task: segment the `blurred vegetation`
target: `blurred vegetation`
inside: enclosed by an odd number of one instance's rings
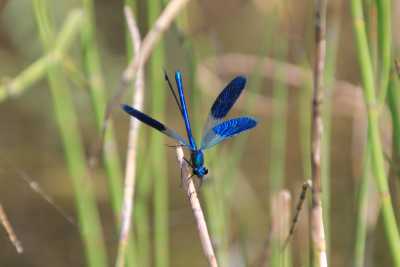
[[[116,107],[107,131],[102,159],[95,169],[89,168],[89,159],[100,135],[106,106],[117,88],[123,71],[133,57],[123,11],[124,4],[132,5],[143,38],[170,0],[132,1],[54,0],[12,1],[2,0],[0,4],[0,102],[1,129],[0,134],[0,202],[24,248],[24,254],[17,254],[5,232],[1,230],[0,266],[114,266],[117,253],[129,117]],[[304,206],[296,231],[285,253],[279,248],[288,230],[283,219],[290,208],[292,216],[304,181],[310,178],[311,71],[314,63],[314,1],[206,1],[190,1],[157,44],[146,67],[145,111],[179,132],[184,133],[183,122],[165,83],[163,69],[171,74],[176,70],[182,70],[193,131],[198,141],[212,101],[228,81],[238,74],[247,76],[247,89],[232,111],[233,115],[246,114],[258,117],[260,122],[256,129],[213,148],[205,154],[209,175],[200,189],[200,196],[220,266],[305,266],[309,266],[309,232],[308,209]],[[398,56],[399,37],[397,31],[400,1],[336,0],[328,2],[327,41],[323,111],[324,129],[322,153],[323,204],[328,257],[330,266],[400,266],[399,216],[400,186],[400,107],[399,80],[393,64]],[[166,146],[174,143],[154,130],[142,126],[140,132],[133,232],[127,255],[128,266],[206,266],[193,217],[180,183],[179,172],[174,150]],[[290,207],[281,204],[283,190],[290,192]],[[130,86],[122,101],[128,103],[134,87]],[[26,178],[42,189],[40,194]],[[65,214],[75,219],[71,224]]]

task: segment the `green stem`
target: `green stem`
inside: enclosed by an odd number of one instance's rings
[[[363,165],[363,171],[359,187],[358,198],[357,200],[358,206],[357,212],[355,245],[354,262],[354,267],[360,267],[364,266],[365,251],[365,247],[367,235],[367,219],[368,197],[368,191],[370,175],[370,145],[368,140],[366,148],[364,152]]]
[[[96,205],[96,200],[93,192],[93,188],[86,167],[86,161],[84,155],[84,151],[78,128],[78,120],[74,110],[70,93],[66,80],[61,69],[56,66],[48,67],[48,77],[57,121],[64,147],[67,162],[74,187],[81,233],[83,238],[85,251],[89,267],[102,267],[107,265],[107,259],[99,215]],[[44,50],[51,51],[54,41],[54,37],[48,15],[46,12],[46,1],[40,0],[34,0],[34,5],[36,18],[41,39],[43,44]],[[71,28],[78,30],[83,18],[81,11],[73,11],[68,18],[67,23],[71,23]]]
[[[324,129],[322,138],[321,165],[321,179],[323,192],[322,196],[323,215],[325,227],[325,236],[327,251],[330,251],[330,222],[331,200],[331,188],[330,184],[331,180],[330,169],[331,159],[330,155],[331,151],[331,139],[332,117],[332,100],[334,93],[334,88],[336,65],[336,60],[338,51],[341,21],[341,4],[336,3],[335,10],[337,12],[333,12],[333,21],[331,25],[330,30],[327,34],[327,40],[326,63],[324,76],[325,82],[325,88],[324,95],[326,96],[323,105],[323,121]]]
[[[370,137],[371,151],[371,158],[372,168],[380,196],[382,200],[382,210],[384,226],[395,266],[400,266],[400,240],[390,194],[388,188],[387,179],[384,168],[384,161],[380,139],[379,132],[378,118],[379,112],[377,105],[375,94],[372,64],[370,55],[369,54],[367,38],[365,30],[365,25],[363,17],[362,4],[361,0],[352,0],[351,3],[358,57],[361,70],[365,102],[367,107],[368,119],[368,133]]]
[[[157,181],[154,184],[154,212],[155,242],[154,246],[155,250],[155,254],[154,258],[156,267],[165,267],[169,266],[169,223],[168,213],[169,209],[168,192],[168,183],[165,147],[162,137],[157,131],[151,131],[151,152],[153,175]],[[151,113],[153,117],[163,121],[164,116],[166,92],[162,69],[165,65],[164,42],[161,40],[154,50],[150,59],[149,66],[149,88],[153,88],[152,93],[151,106],[152,108]],[[162,10],[161,3],[159,0],[147,2],[149,25],[153,25]]]
[[[271,201],[282,201],[279,195],[284,186],[285,172],[284,174],[285,167],[286,143],[287,113],[288,91],[286,85],[283,83],[279,82],[284,77],[285,73],[283,69],[278,69],[273,90],[273,117],[271,127],[271,140],[270,161],[269,165],[270,173],[269,177],[270,179]],[[289,249],[285,249],[282,253],[282,246],[281,235],[284,230],[283,226],[286,222],[281,221],[276,218],[271,218],[272,222],[279,222],[282,224],[271,226],[279,230],[275,233],[271,235],[271,248],[270,265],[286,267],[289,263],[290,254]],[[286,43],[280,41],[277,49],[282,59],[286,59]],[[276,210],[271,212],[273,216],[277,214]]]
[[[86,18],[82,26],[82,37],[83,61],[86,74],[88,78],[92,101],[95,114],[95,118],[97,129],[100,133],[101,132],[103,124],[106,102],[105,87],[100,68],[101,64],[95,36],[95,24],[93,10],[93,4],[92,0],[83,0],[83,5],[86,16]],[[118,217],[121,208],[122,198],[122,173],[121,166],[114,135],[114,131],[111,121],[105,136],[104,145],[107,149],[104,150],[103,158],[108,177],[108,181],[112,205],[116,217]]]
[[[392,34],[391,29],[391,11],[391,0],[376,0],[377,6],[378,31],[379,57],[381,60],[380,64],[379,87],[379,94],[378,98],[379,104],[384,105],[388,88],[389,79],[392,60],[391,55],[391,38]]]
[[[399,166],[398,164],[400,160],[400,137],[399,139],[400,133],[400,109],[399,111],[400,103],[400,98],[399,87],[397,78],[393,76],[390,80],[388,96],[388,105],[390,110],[392,121],[393,150],[392,154],[394,155],[392,159],[395,165],[395,166]],[[398,169],[395,173],[399,176]]]

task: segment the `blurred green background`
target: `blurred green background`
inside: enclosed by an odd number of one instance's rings
[[[23,254],[17,254],[4,231],[0,230],[0,266],[114,266],[118,246],[117,215],[122,191],[129,118],[117,107],[113,113],[113,139],[117,147],[111,163],[102,162],[90,176],[83,179],[81,173],[87,173],[87,161],[100,135],[98,130],[104,116],[104,104],[110,100],[130,59],[122,1],[61,1],[4,1],[0,2],[0,70],[2,82],[0,89],[0,202],[24,248]],[[310,177],[311,72],[314,58],[314,1],[275,1],[247,0],[215,1],[190,1],[163,36],[146,68],[145,103],[144,110],[184,135],[184,126],[163,78],[164,68],[171,75],[178,69],[182,71],[194,131],[198,141],[210,106],[224,85],[237,75],[247,75],[247,88],[230,115],[247,114],[259,118],[260,123],[255,129],[206,152],[206,163],[210,172],[199,192],[221,266],[262,266],[257,263],[267,244],[274,246],[273,217],[282,215],[271,207],[271,201],[283,188],[290,191],[292,212],[295,208],[303,182]],[[353,20],[348,1],[335,0],[328,3],[327,30],[327,61],[325,81],[323,156],[323,205],[325,214],[328,255],[331,266],[394,266],[379,213],[379,199],[366,157],[367,121],[353,28]],[[167,148],[174,142],[144,126],[140,131],[134,223],[133,247],[128,250],[128,266],[206,266],[193,216],[180,182],[174,149]],[[39,72],[33,73],[17,94],[6,93],[13,80],[57,46],[57,38],[74,8],[85,9],[61,60]],[[392,126],[398,106],[397,98],[393,96],[392,113],[383,105],[380,120],[380,128],[395,211],[398,216],[399,200],[399,182],[394,140],[398,137]],[[309,232],[307,208],[304,208],[291,245],[289,261],[277,263],[271,257],[269,266],[309,266]],[[365,0],[363,4],[374,70],[378,74],[382,64],[380,54],[381,43],[376,2]],[[151,0],[131,2],[143,38],[168,1]],[[93,243],[81,241],[79,211],[90,216],[85,229],[99,229],[101,238]],[[392,5],[392,61],[396,58],[399,3],[393,0]],[[99,79],[105,96],[96,96],[90,79]],[[43,192],[39,194],[33,190],[28,181],[36,182]],[[131,86],[121,102],[129,103],[133,90]],[[354,248],[359,240],[363,249],[359,255]],[[396,89],[397,79],[393,74],[390,85]],[[96,252],[101,252],[104,243],[106,253],[98,258]],[[89,257],[91,244],[99,245]],[[46,195],[52,198],[51,204],[46,199]],[[366,193],[360,201],[360,192]]]

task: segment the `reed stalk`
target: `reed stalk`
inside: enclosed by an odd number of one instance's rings
[[[106,94],[106,90],[103,78],[101,67],[100,53],[97,46],[96,37],[96,23],[94,15],[94,5],[93,0],[83,0],[83,9],[85,13],[85,19],[82,25],[82,37],[83,63],[85,73],[88,80],[91,98],[94,111],[96,125],[99,132],[101,132],[101,128],[103,123],[105,108],[107,100]],[[103,160],[107,173],[108,183],[108,187],[110,194],[112,207],[117,218],[121,209],[122,197],[122,172],[120,160],[115,139],[113,123],[110,121],[109,129],[105,137],[105,147],[108,147],[103,152]]]
[[[139,145],[138,147],[139,128],[142,122],[132,117],[130,119],[130,125],[126,164],[123,204],[121,215],[121,221],[120,240],[117,257],[116,266],[120,267],[124,267],[125,263],[125,257],[127,253],[128,247],[130,251],[134,251],[133,247],[132,238],[130,238],[130,234],[134,205],[135,191]],[[141,42],[140,32],[132,11],[129,6],[125,6],[124,11],[131,38],[131,44],[133,44],[135,56],[139,53]],[[144,105],[144,72],[143,68],[139,68],[135,82],[134,92],[132,101],[134,109],[142,110]],[[127,254],[132,256],[132,253]]]
[[[201,242],[203,250],[208,262],[209,267],[218,267],[217,259],[215,255],[210,236],[208,230],[204,215],[198,198],[195,186],[192,179],[192,175],[190,171],[189,167],[187,163],[184,159],[184,154],[182,148],[178,147],[176,150],[177,157],[180,167],[182,176],[180,178],[184,187],[194,215],[196,222],[197,228]]]
[[[152,175],[157,181],[153,183],[154,189],[154,229],[155,233],[154,238],[155,261],[154,263],[156,267],[165,267],[169,266],[169,208],[168,182],[165,146],[163,142],[163,138],[157,131],[151,131],[150,146],[152,165]],[[154,49],[149,61],[149,87],[153,88],[151,96],[151,111],[152,117],[159,119],[160,121],[164,121],[165,107],[165,102],[167,90],[165,88],[165,82],[162,76],[162,70],[165,65],[165,45],[162,39]],[[148,21],[149,25],[153,25],[156,21],[162,10],[161,1],[150,1],[147,3]]]
[[[331,169],[331,153],[332,111],[332,105],[335,83],[336,64],[340,37],[340,30],[342,17],[342,4],[339,2],[334,4],[332,15],[332,22],[330,26],[330,30],[327,34],[327,41],[326,64],[324,76],[325,82],[324,94],[326,95],[323,107],[322,107],[324,131],[322,136],[321,167],[321,180],[324,191],[322,198],[323,215],[325,227],[325,235],[327,251],[330,249],[330,225],[331,217],[330,219],[331,207],[331,177],[330,173]]]
[[[0,204],[0,222],[5,230],[7,234],[10,241],[15,248],[18,254],[19,252],[19,254],[23,253],[23,248],[22,244],[15,233],[15,232],[12,226],[4,209],[1,203]]]
[[[380,70],[378,82],[379,93],[378,96],[378,103],[383,106],[385,104],[386,96],[388,91],[388,87],[392,62],[392,55],[391,51],[392,47],[392,30],[391,32],[392,15],[391,17],[392,9],[391,0],[376,0],[377,12],[377,16],[378,40],[378,54],[380,61],[379,68]]]
[[[399,105],[400,101],[399,84],[398,78],[393,74],[390,80],[388,92],[388,106],[391,114],[392,124],[392,137],[393,135],[392,142],[393,142],[392,147],[392,160],[397,167],[400,160],[400,138],[398,138],[400,135],[400,112]],[[397,169],[394,173],[399,180],[400,176]]]
[[[152,185],[152,181],[151,177],[152,173],[151,167],[152,165],[152,161],[148,160],[151,152],[147,150],[148,142],[146,135],[145,130],[153,130],[143,127],[139,133],[139,140],[142,141],[138,143],[139,147],[139,152],[137,156],[137,162],[141,162],[144,164],[138,164],[137,177],[135,195],[136,195],[134,212],[135,228],[135,244],[140,244],[140,246],[135,246],[136,266],[151,266],[151,257],[152,253],[151,248],[151,234],[152,230],[151,215],[149,210]]]
[[[311,239],[312,249],[312,262],[313,266],[324,267],[328,265],[325,238],[325,233],[323,219],[323,214],[321,197],[322,193],[321,182],[321,142],[323,131],[323,124],[321,110],[323,98],[324,74],[326,50],[326,12],[327,0],[321,0],[316,2],[315,11],[315,56],[313,82],[312,112],[311,127],[311,166],[312,188],[312,198],[310,216]]]
[[[87,169],[83,146],[81,141],[77,123],[78,119],[73,106],[71,97],[64,74],[60,68],[56,66],[52,66],[47,69],[47,74],[55,110],[55,114],[64,148],[67,162],[74,188],[81,233],[84,244],[84,248],[87,260],[88,266],[93,267],[102,267],[107,265],[107,259],[104,242],[101,230],[101,225],[92,184]],[[48,53],[54,49],[54,37],[53,26],[47,13],[48,8],[46,7],[47,1],[41,0],[34,0],[33,2],[36,19],[40,36],[44,50]],[[84,18],[81,10],[73,10],[66,20],[66,28],[78,30],[80,25]]]
[[[367,109],[368,121],[368,132],[370,140],[371,150],[371,164],[375,180],[380,196],[382,203],[382,211],[384,227],[389,246],[393,260],[395,266],[400,266],[400,254],[397,252],[400,251],[400,239],[391,199],[384,167],[384,161],[379,132],[378,117],[379,119],[379,111],[375,94],[375,89],[374,76],[365,29],[365,25],[361,0],[351,0],[351,6],[352,16],[356,40],[356,44],[358,57],[363,85],[364,98]]]
[[[273,91],[273,116],[270,129],[271,133],[271,143],[269,169],[270,185],[269,185],[272,195],[276,195],[283,188],[285,177],[286,140],[288,97],[288,91],[286,85],[278,80],[282,79],[278,77],[275,81]],[[286,48],[282,48],[286,45],[282,43],[279,46],[279,54],[285,59]],[[282,77],[286,74],[282,68],[278,68],[276,76]]]
[[[286,140],[287,126],[288,90],[286,84],[279,82],[279,78],[275,80],[273,91],[273,117],[271,125],[271,144],[269,168],[269,173],[271,196],[271,253],[270,266],[281,267],[290,266],[290,249],[283,250],[284,239],[289,231],[290,211],[290,202],[291,200],[290,193],[283,190],[285,179]],[[286,57],[286,44],[280,44],[278,53],[284,58]],[[277,69],[277,76],[282,76],[286,74],[283,69]]]
[[[354,263],[354,267],[360,267],[364,266],[365,250],[367,235],[367,223],[368,203],[369,179],[372,178],[370,174],[370,145],[368,140],[365,148],[363,162],[363,169],[362,174],[359,185],[358,191],[357,204],[358,204],[357,211],[356,227],[355,240]]]
[[[217,150],[207,151],[207,160],[210,171],[204,185],[202,188],[201,192],[204,197],[206,213],[210,219],[209,224],[212,240],[215,245],[216,256],[218,260],[219,265],[224,266],[229,266],[228,248],[229,242],[229,220],[228,222],[229,206],[227,203],[227,194],[228,188],[224,187],[226,180],[218,178],[222,178],[222,172],[215,163],[217,160],[221,152]]]

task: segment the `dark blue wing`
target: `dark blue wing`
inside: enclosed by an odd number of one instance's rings
[[[246,82],[246,78],[242,76],[237,76],[228,84],[226,86],[218,96],[214,102],[211,108],[206,124],[204,128],[204,133],[208,131],[211,128],[222,120],[228,113],[239,97],[242,91],[245,87]]]
[[[239,118],[234,118],[220,123],[214,126],[205,133],[202,140],[201,149],[206,149],[211,147],[217,144],[226,139],[230,138],[250,129],[255,127],[257,124],[257,119],[250,117],[237,117]]]
[[[174,130],[170,129],[163,124],[147,115],[133,108],[126,104],[122,105],[123,110],[140,121],[157,130],[172,138],[176,140],[181,144],[185,146],[188,146],[185,140],[177,133]]]

